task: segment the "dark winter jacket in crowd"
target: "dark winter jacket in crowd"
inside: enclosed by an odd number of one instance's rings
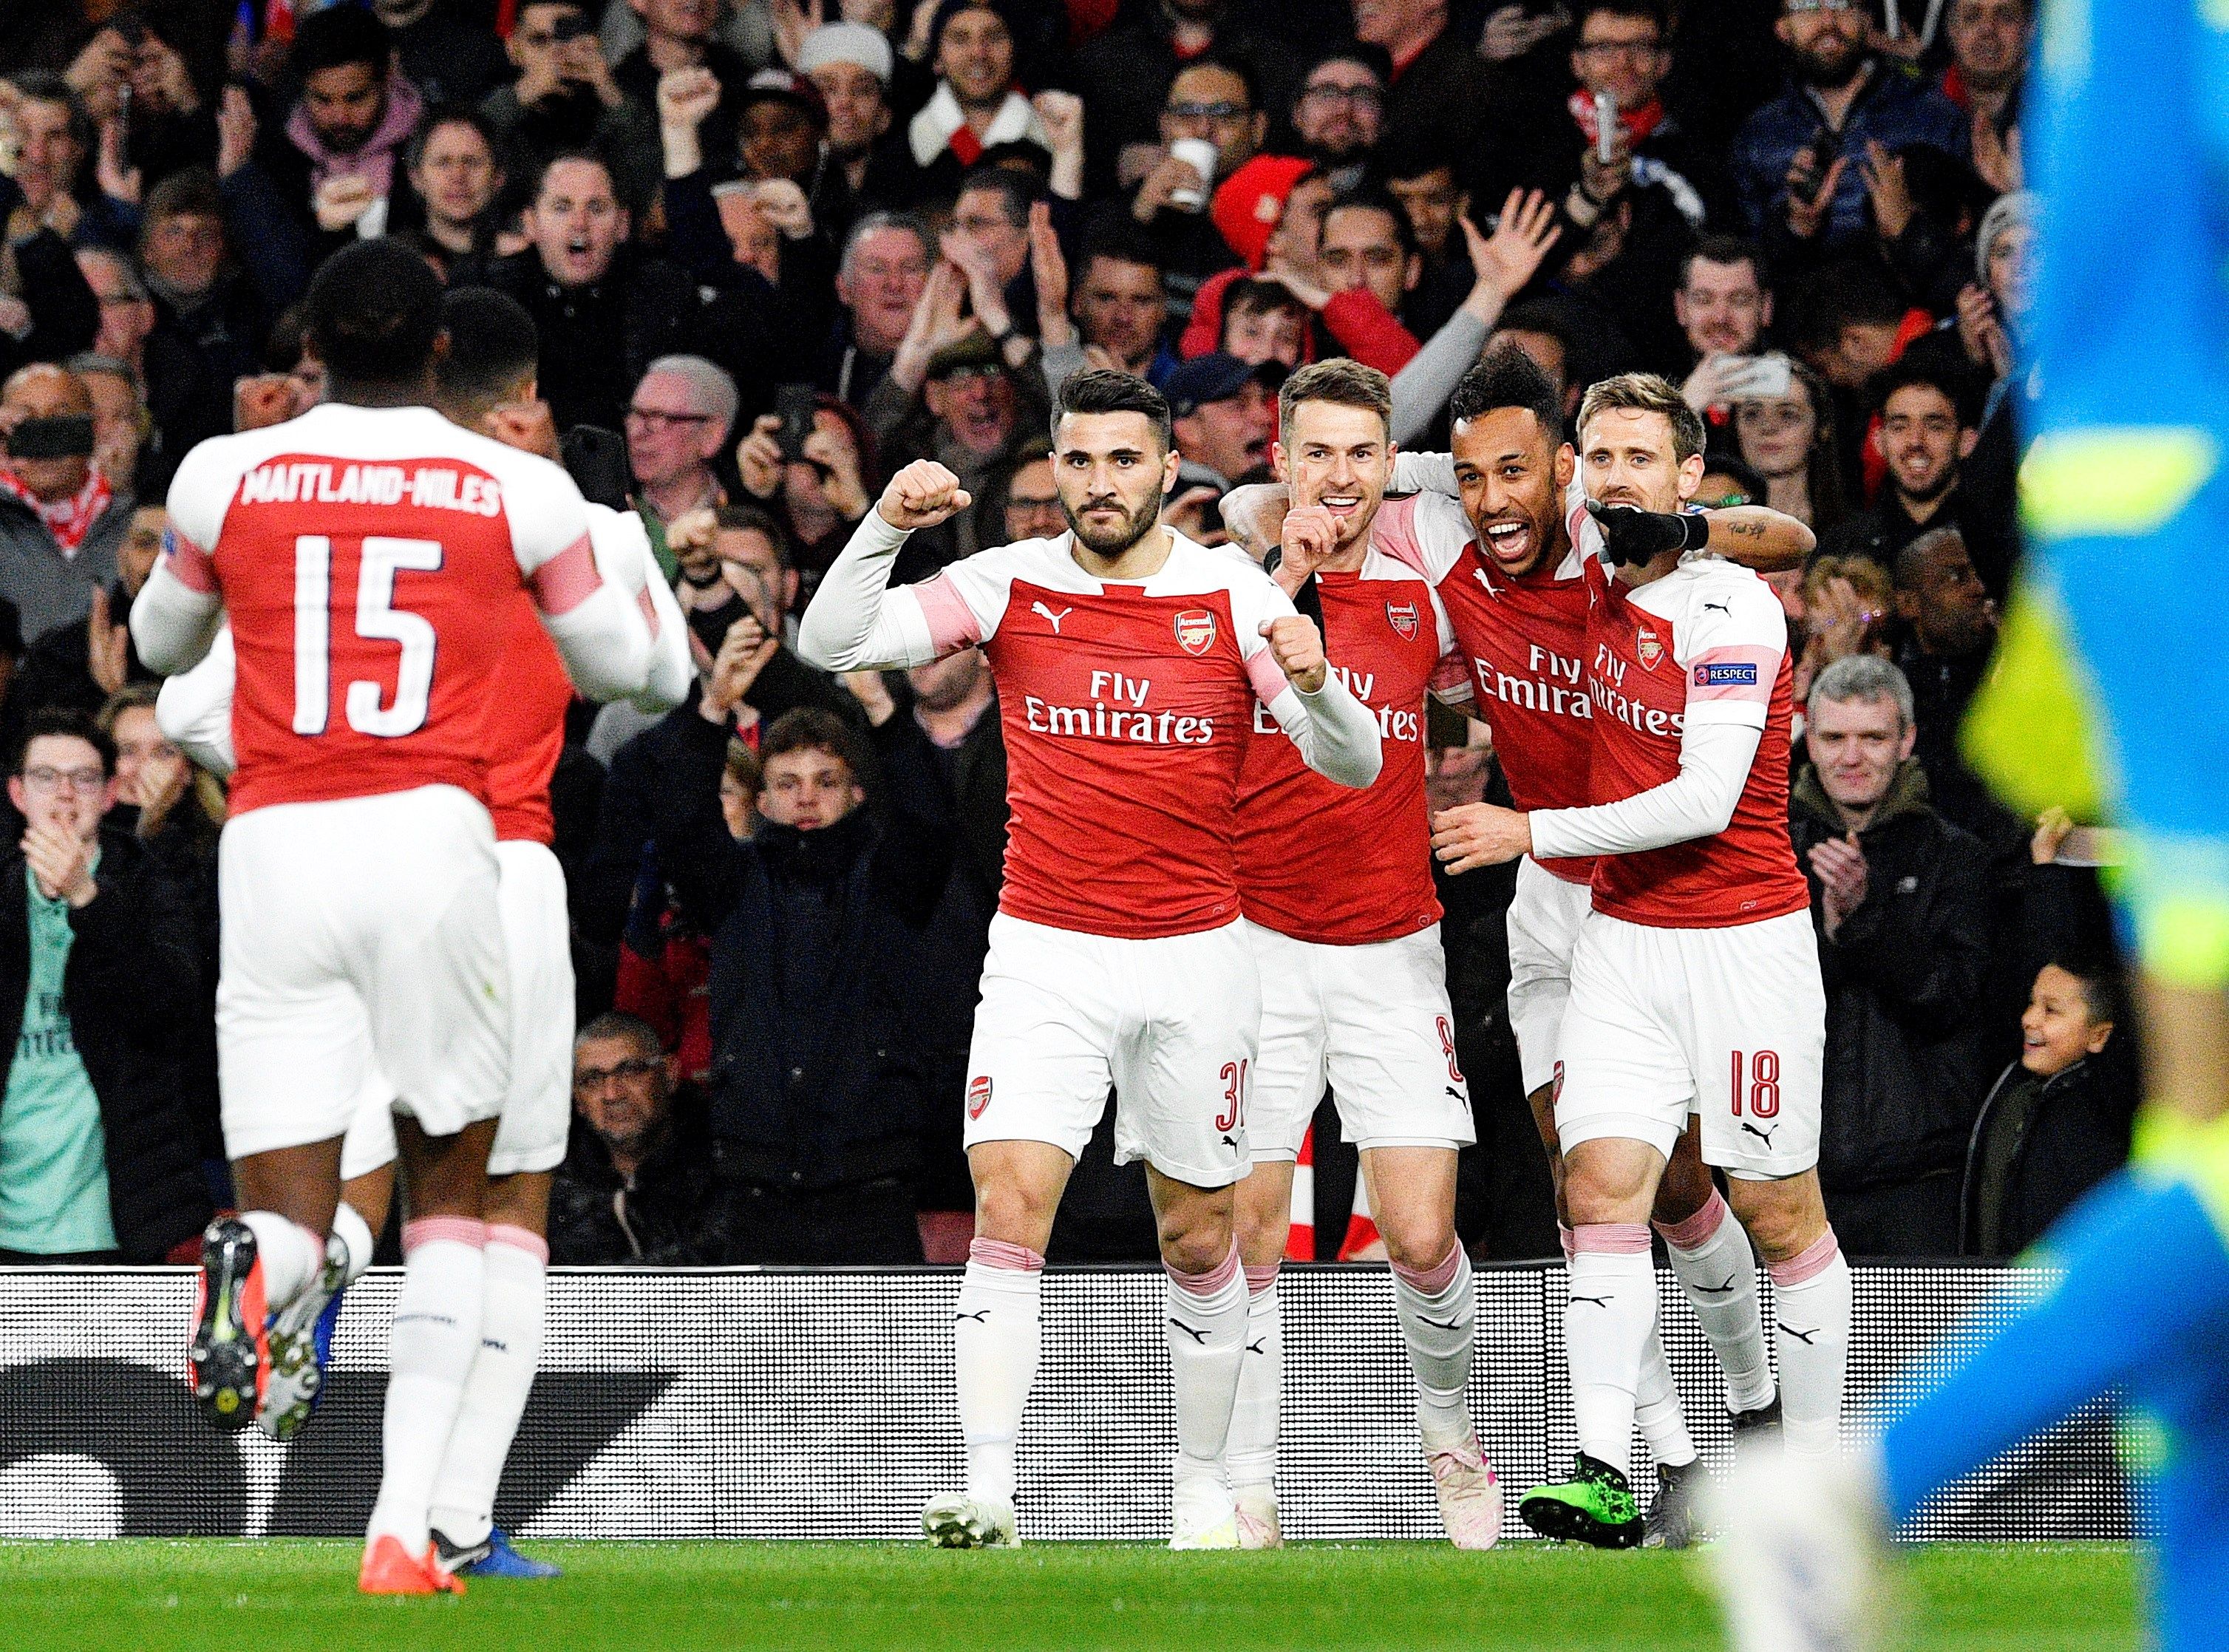
[[[1925,777],[1915,762],[1905,762],[1879,813],[1858,838],[1867,863],[1867,897],[1830,941],[1825,935],[1818,881],[1808,867],[1811,846],[1846,832],[1814,769],[1803,771],[1791,798],[1791,838],[1811,882],[1828,1009],[1820,1174],[1826,1189],[1880,1187],[1957,1169],[1987,1075],[1987,1012],[1982,991],[1989,959],[1988,858],[1982,844],[1938,815],[1928,804]]]
[[[730,838],[716,795],[728,740],[727,729],[696,716],[675,730],[673,758],[654,778],[653,816],[659,860],[688,919],[711,936],[712,1129],[723,1177],[806,1191],[913,1172],[918,1158],[924,1090],[904,1023],[920,936],[949,877],[953,838],[947,827],[907,814],[896,798],[886,828],[864,807],[811,832],[764,822],[748,842]]]
[[[720,1202],[711,1197],[715,1183],[701,1097],[685,1087],[675,1094],[664,1132],[629,1178],[619,1173],[603,1141],[578,1117],[574,1120],[567,1158],[553,1177],[549,1213],[550,1262],[561,1265],[697,1266],[718,1263],[725,1249],[715,1225]]]
[[[1962,1251],[1989,1258],[2018,1256],[2085,1192],[2122,1166],[2128,1157],[2136,1094],[2127,1063],[2110,1047],[2046,1080],[2014,1063],[2001,1074],[1976,1117],[1967,1152],[1962,1199]]]
[[[1839,133],[1840,152],[1848,159],[1832,205],[1823,239],[1836,243],[1870,231],[1870,216],[1860,164],[1871,141],[1893,151],[1914,144],[1927,144],[1964,161],[1970,152],[1970,124],[1963,112],[1927,84],[1876,59],[1868,71],[1872,79],[1851,106]],[[1811,89],[1791,83],[1779,97],[1758,109],[1741,128],[1730,157],[1744,222],[1750,235],[1784,239],[1786,177],[1798,151],[1815,145],[1828,129],[1825,116]]]
[[[94,588],[111,585],[117,578],[117,553],[124,539],[134,505],[128,491],[119,490],[87,531],[74,553],[67,555],[35,511],[14,495],[0,491],[0,596],[16,608],[24,640],[33,645],[55,627],[76,625],[81,636]],[[120,610],[114,617],[119,624],[125,616]]]
[[[196,1129],[183,1090],[178,1050],[190,1041],[195,1018],[207,1014],[194,920],[140,845],[125,834],[103,830],[94,898],[69,916],[74,934],[62,990],[73,1041],[100,1105],[109,1180],[111,1215],[120,1251],[127,1262],[154,1263],[208,1224],[212,1210],[196,1150]],[[29,916],[24,856],[16,850],[0,861],[0,1050],[13,1053],[19,1040],[29,977]]]

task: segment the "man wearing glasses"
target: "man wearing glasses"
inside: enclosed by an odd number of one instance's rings
[[[716,508],[728,501],[711,466],[729,440],[740,401],[733,377],[712,362],[694,355],[670,355],[653,360],[632,394],[625,418],[625,432],[638,509],[661,562],[671,572],[671,556],[665,543],[666,527],[691,511]]]
[[[1867,231],[1866,197],[1858,163],[1875,142],[1892,152],[1915,144],[1928,144],[1964,160],[1971,150],[1968,118],[1937,91],[1885,68],[1869,46],[1871,13],[1855,0],[1783,0],[1775,32],[1790,58],[1791,84],[1745,122],[1734,144],[1731,162],[1747,233],[1769,237],[1768,255],[1794,250],[1790,243],[1839,243]]]
[[[1292,107],[1292,125],[1306,156],[1325,172],[1336,190],[1345,190],[1359,182],[1382,134],[1388,62],[1368,48],[1359,48],[1326,58],[1312,67]]]

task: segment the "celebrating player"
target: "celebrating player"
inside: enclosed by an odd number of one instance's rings
[[[573,693],[563,666],[522,592],[516,601],[485,742],[511,1000],[511,1078],[490,1158],[483,1334],[433,1501],[433,1541],[443,1568],[468,1575],[549,1576],[556,1569],[517,1555],[492,1525],[492,1499],[530,1388],[542,1342],[549,1176],[565,1152],[571,1115],[570,1052],[574,995],[565,883],[549,845],[555,831],[548,797]],[[321,1390],[324,1358],[343,1290],[370,1265],[375,1235],[385,1225],[395,1154],[392,1087],[381,1077],[368,1088],[344,1141],[342,1195],[320,1274],[271,1324],[270,1374],[257,1421],[273,1437],[289,1439],[305,1422]],[[440,317],[450,344],[435,368],[439,410],[459,425],[529,452],[555,449],[545,408],[536,401],[537,337],[532,319],[513,299],[484,288],[458,288],[444,296]],[[654,612],[650,682],[636,704],[663,711],[685,698],[692,678],[684,620],[652,561],[637,517],[591,502],[586,506],[598,565]],[[157,710],[165,734],[208,768],[231,773],[234,654],[228,639],[196,667],[166,682]]]
[[[1468,1090],[1455,1058],[1429,858],[1423,755],[1424,696],[1445,657],[1461,672],[1444,614],[1426,582],[1372,544],[1373,524],[1410,511],[1413,501],[1380,508],[1392,466],[1391,384],[1383,373],[1342,358],[1307,366],[1282,386],[1275,463],[1292,490],[1275,581],[1293,596],[1313,577],[1333,670],[1377,718],[1385,757],[1376,782],[1363,792],[1335,786],[1311,771],[1273,724],[1259,716],[1240,779],[1238,890],[1262,981],[1262,1031],[1248,1122],[1253,1167],[1237,1191],[1238,1228],[1250,1300],[1247,1347],[1226,1458],[1246,1547],[1282,1542],[1274,1483],[1283,1352],[1275,1281],[1289,1226],[1294,1161],[1328,1079],[1347,1138],[1359,1143],[1372,1211],[1390,1251],[1397,1314],[1417,1382],[1419,1425],[1449,1537],[1461,1548],[1491,1547],[1502,1525],[1500,1494],[1465,1406],[1476,1317],[1471,1270],[1453,1225],[1457,1148],[1475,1140]]]
[[[1697,1113],[1703,1161],[1727,1170],[1733,1211],[1765,1256],[1774,1279],[1783,1427],[1789,1452],[1830,1455],[1835,1447],[1851,1308],[1851,1278],[1827,1221],[1815,1176],[1824,1010],[1807,888],[1788,840],[1786,800],[1790,704],[1785,622],[1775,597],[1755,575],[1720,558],[1683,556],[1712,534],[1705,518],[1676,515],[1702,475],[1703,428],[1673,388],[1651,376],[1627,375],[1592,386],[1580,408],[1583,479],[1618,572],[1590,557],[1584,673],[1593,735],[1590,807],[1509,811],[1481,803],[1447,812],[1435,821],[1435,849],[1455,871],[1514,858],[1596,855],[1591,905],[1572,950],[1553,1104],[1574,1251],[1565,1328],[1581,1449],[1573,1480],[1530,1493],[1519,1512],[1542,1533],[1624,1547],[1642,1537],[1628,1482],[1628,1456],[1642,1364],[1654,1330],[1656,1296],[1647,1220],[1667,1163]]]
[[[187,456],[171,488],[167,555],[135,602],[132,630],[148,665],[171,674],[196,664],[228,614],[239,667],[233,730],[239,761],[219,867],[223,928],[218,1017],[224,1129],[243,1215],[210,1225],[189,1360],[196,1398],[217,1426],[237,1430],[253,1420],[269,1375],[266,1314],[284,1310],[319,1274],[338,1196],[342,1139],[375,1064],[400,1093],[398,1133],[413,1210],[391,1344],[382,1475],[358,1583],[370,1592],[425,1593],[462,1587],[435,1565],[427,1515],[479,1340],[485,1292],[485,1167],[509,1070],[509,990],[485,758],[485,707],[496,694],[512,604],[524,589],[573,679],[591,694],[617,698],[643,686],[650,642],[632,603],[598,575],[579,492],[558,467],[458,428],[428,409],[440,339],[440,288],[423,259],[389,241],[346,248],[322,267],[307,298],[308,335],[329,376],[331,402],[285,425],[208,441]]]
[[[1114,1087],[1117,1159],[1146,1160],[1169,1287],[1166,1327],[1178,1418],[1172,1547],[1235,1547],[1237,1510],[1220,1472],[1247,1330],[1247,1288],[1233,1234],[1231,1186],[1247,1167],[1245,1108],[1261,1012],[1258,974],[1240,919],[1233,845],[1239,764],[1257,697],[1311,768],[1346,786],[1367,787],[1381,766],[1378,722],[1328,671],[1316,629],[1261,572],[1157,523],[1178,466],[1165,399],[1130,375],[1091,370],[1069,377],[1059,394],[1054,428],[1056,480],[1070,532],[978,553],[919,586],[886,589],[893,558],[910,531],[941,522],[971,502],[947,470],[924,460],[899,472],[825,578],[800,627],[800,652],[829,670],[912,665],[980,642],[995,675],[1010,768],[1010,843],[971,1050],[965,1134],[977,1196],[976,1232],[954,1321],[959,1401],[969,1462],[966,1493],[932,1500],[922,1518],[931,1542],[965,1548],[1016,1541],[1014,1440],[1039,1355],[1038,1283],[1055,1208]]]

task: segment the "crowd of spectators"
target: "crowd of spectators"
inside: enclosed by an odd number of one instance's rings
[[[445,277],[515,296],[540,329],[537,422],[624,477],[697,639],[700,691],[666,718],[581,706],[553,792],[581,980],[575,1135],[551,1219],[558,1262],[883,1263],[951,1256],[970,1203],[958,1124],[975,982],[1000,881],[1005,764],[989,673],[973,651],[913,672],[829,678],[792,652],[795,616],[892,470],[928,455],[958,472],[976,504],[905,549],[898,577],[1062,525],[1044,429],[1050,389],[1084,363],[1141,373],[1169,395],[1185,462],[1168,519],[1212,539],[1222,493],[1263,474],[1285,373],[1345,353],[1391,375],[1397,440],[1442,446],[1452,387],[1489,344],[1515,343],[1566,391],[1633,367],[1669,376],[1713,433],[1704,500],[1769,502],[1818,531],[1811,564],[1777,577],[1799,672],[1793,834],[1810,879],[1830,1005],[1823,1173],[1830,1212],[1853,1254],[2008,1255],[2125,1152],[2134,1078],[2091,832],[2009,816],[1964,767],[1956,740],[2020,554],[2013,498],[2034,235],[2020,122],[2032,19],[2024,0],[1961,0],[1879,15],[1861,0],[382,0],[312,7],[304,0],[54,0],[0,44],[0,707],[22,866],[0,874],[0,1015],[22,1013],[0,1111],[0,1256],[162,1257],[228,1199],[215,1120],[215,852],[223,790],[163,742],[123,618],[158,550],[168,477],[199,440],[292,417],[322,394],[297,307],[318,260],[357,237],[398,237]],[[1481,1129],[1465,1160],[1461,1224],[1481,1256],[1552,1255],[1551,1212],[1501,1002],[1506,871],[1443,881],[1451,987]],[[1055,1254],[1151,1255],[1142,1186],[1100,1142],[1079,1170]],[[1435,717],[1435,801],[1499,794],[1491,752],[1452,719]],[[1316,1145],[1320,1199],[1345,1199],[1353,1162],[1326,1109]]]

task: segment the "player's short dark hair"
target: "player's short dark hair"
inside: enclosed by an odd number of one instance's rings
[[[1280,429],[1289,439],[1297,408],[1304,402],[1323,402],[1364,409],[1378,415],[1390,440],[1393,401],[1390,379],[1384,372],[1346,357],[1333,357],[1304,366],[1287,378],[1280,390]]]
[[[420,378],[428,368],[442,323],[441,283],[424,259],[397,241],[383,238],[354,243],[331,256],[318,268],[305,300],[305,330],[310,347],[336,384],[404,385]]]
[[[112,739],[102,730],[93,716],[74,707],[48,706],[31,710],[10,753],[9,773],[22,775],[32,742],[43,737],[67,737],[83,741],[97,751],[105,777],[112,777],[116,765],[116,749]]]
[[[1763,253],[1754,242],[1727,234],[1718,233],[1704,235],[1685,254],[1679,263],[1677,287],[1686,289],[1693,264],[1699,260],[1725,266],[1748,263],[1761,288],[1768,286],[1766,266]]]
[[[1702,419],[1669,381],[1653,374],[1628,372],[1597,382],[1584,391],[1577,421],[1581,432],[1596,415],[1607,410],[1627,410],[1662,415],[1671,426],[1675,465],[1704,453],[1709,434]]]
[[[1869,385],[1870,403],[1876,412],[1885,412],[1887,401],[1898,390],[1916,387],[1931,388],[1951,403],[1961,428],[1972,428],[1978,421],[1981,400],[1971,373],[1948,361],[1909,353],[1873,376]]]
[[[388,29],[369,10],[352,5],[331,5],[309,15],[297,24],[289,60],[290,70],[301,81],[323,70],[358,62],[371,67],[376,77],[385,79],[393,44]]]
[[[505,142],[492,123],[477,109],[464,104],[443,104],[428,110],[418,123],[405,149],[405,170],[414,172],[422,165],[426,149],[435,132],[447,126],[464,125],[474,130],[486,145],[498,170],[504,170]],[[570,0],[537,0],[537,3],[570,3]]]
[[[774,719],[761,742],[759,754],[762,772],[776,757],[795,751],[815,750],[823,752],[845,764],[855,783],[864,782],[865,760],[859,742],[849,723],[825,707],[807,705],[794,708]]]
[[[1418,247],[1413,226],[1405,209],[1384,185],[1366,180],[1334,194],[1319,222],[1319,246],[1333,214],[1344,210],[1371,210],[1385,214],[1391,221],[1404,260],[1418,254]]]
[[[1084,369],[1070,375],[1056,395],[1050,427],[1057,445],[1059,424],[1065,416],[1136,413],[1144,416],[1156,434],[1163,455],[1172,447],[1172,421],[1168,402],[1162,393],[1140,377],[1113,370]]]
[[[1552,444],[1562,440],[1562,398],[1553,380],[1529,354],[1514,344],[1505,343],[1488,350],[1459,382],[1449,402],[1450,421],[1456,425],[1501,408],[1519,408],[1532,412]]]
[[[2126,1000],[2122,970],[2118,961],[2104,951],[2078,948],[2053,953],[2045,967],[2056,967],[2076,979],[2093,1025],[2121,1022],[2126,1016]]]
[[[764,508],[751,505],[723,505],[714,511],[715,526],[717,530],[758,533],[769,543],[780,568],[787,572],[793,564],[787,536],[777,518]]]
[[[532,317],[515,299],[486,286],[465,286],[450,290],[442,297],[439,320],[450,337],[450,348],[437,369],[437,384],[446,399],[477,408],[492,405],[537,370],[539,337]]]

